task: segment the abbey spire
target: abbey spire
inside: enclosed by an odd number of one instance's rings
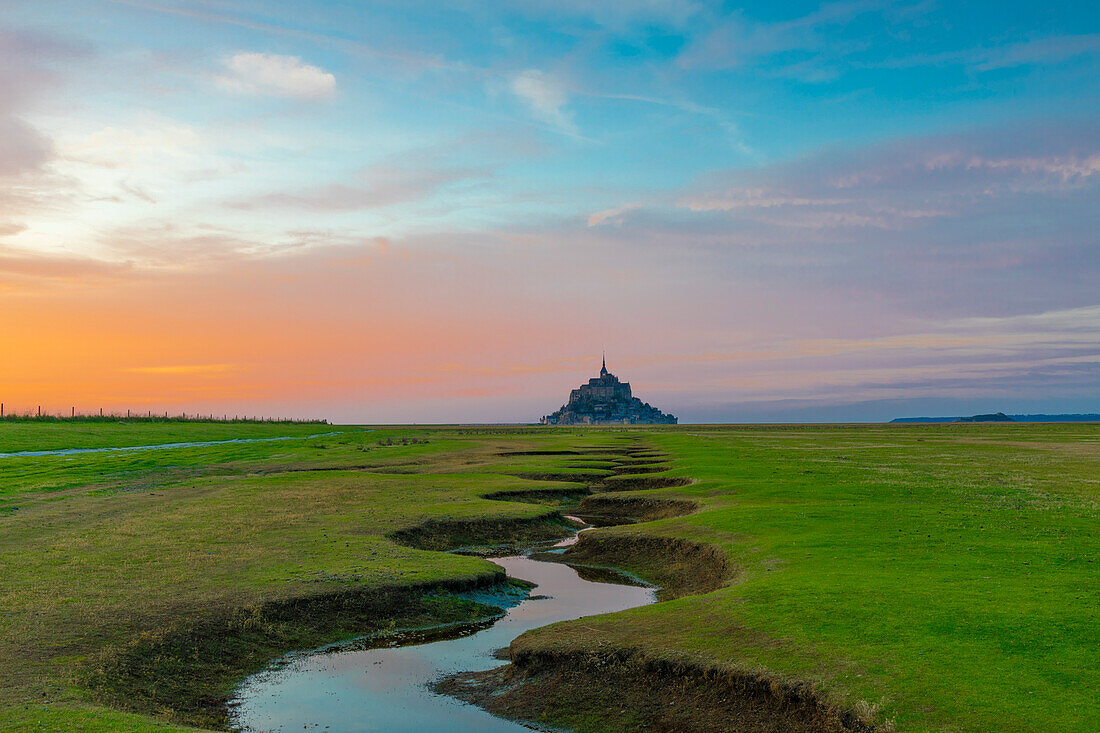
[[[604,353],[599,377],[593,378],[570,393],[569,401],[555,412],[542,418],[540,423],[552,425],[590,424],[677,424],[677,417],[665,413],[633,396],[629,383],[622,382],[606,369],[606,357]]]

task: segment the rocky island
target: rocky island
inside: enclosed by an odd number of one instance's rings
[[[571,391],[568,402],[555,412],[541,418],[540,423],[548,425],[570,425],[581,424],[592,425],[615,424],[677,424],[677,418],[658,409],[632,395],[630,383],[622,382],[614,375],[608,372],[604,358],[599,376]]]

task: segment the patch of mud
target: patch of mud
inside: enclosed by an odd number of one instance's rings
[[[405,465],[397,465],[372,468],[369,472],[386,475],[408,475],[421,473],[422,469],[412,464]]]
[[[504,550],[515,546],[552,540],[569,536],[573,530],[568,521],[555,512],[549,512],[529,517],[477,517],[462,519],[432,520],[390,533],[387,538],[399,544],[419,549],[442,551],[489,546]]]
[[[725,553],[716,547],[679,538],[619,532],[604,532],[590,531],[581,534],[577,543],[563,553],[562,560],[574,566],[582,565],[620,568],[636,574],[661,587],[657,598],[664,600],[713,591],[728,584],[735,574],[735,568]]]
[[[600,729],[620,733],[644,729],[666,733],[838,733],[874,731],[874,726],[849,711],[841,711],[819,700],[808,685],[785,683],[760,675],[705,668],[683,662],[649,659],[635,652],[596,650],[571,654],[531,653],[514,656],[513,664],[485,672],[461,674],[442,680],[436,690],[483,707],[500,717],[555,726],[574,726],[584,731],[587,721],[600,720]]]
[[[227,692],[236,681],[263,668],[272,658],[291,651],[313,648],[340,638],[392,630],[396,625],[429,626],[474,623],[499,616],[500,608],[460,598],[453,595],[503,586],[506,580],[503,570],[495,569],[465,579],[384,587],[358,588],[267,602],[246,609],[187,609],[178,620],[157,630],[144,632],[126,644],[108,649],[84,671],[81,681],[94,699],[120,709],[205,728],[225,728]]]
[[[542,481],[570,482],[583,484],[597,482],[611,476],[613,472],[596,469],[577,469],[573,471],[566,469],[546,471],[521,471],[509,472],[509,475],[519,478]]]
[[[656,463],[647,463],[643,464],[625,465],[617,466],[614,470],[616,475],[626,475],[641,474],[660,473],[668,470],[672,467],[668,464]]]
[[[661,455],[663,456],[649,457],[634,457],[620,456],[615,459],[616,463],[623,465],[631,465],[652,463],[664,461],[668,459],[668,456]]]
[[[591,489],[585,488],[558,488],[511,490],[497,491],[482,495],[484,499],[503,501],[509,501],[526,503],[559,505],[569,503],[574,503],[592,494]]]
[[[590,448],[581,448],[566,450],[555,450],[551,449],[543,450],[517,450],[500,452],[497,455],[505,457],[526,456],[573,456],[596,455],[625,455],[628,451],[619,447],[594,447]]]
[[[644,496],[630,496],[599,494],[582,499],[575,512],[583,517],[592,515],[611,518],[619,518],[641,522],[645,522],[690,514],[698,509],[699,505],[692,500],[663,498]]]
[[[693,482],[691,478],[662,475],[649,474],[643,475],[609,476],[603,480],[603,488],[609,491],[623,491],[646,490],[664,488],[674,488],[686,486]]]

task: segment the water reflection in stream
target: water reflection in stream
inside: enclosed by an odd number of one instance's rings
[[[335,647],[305,655],[295,655],[276,667],[245,680],[231,706],[231,726],[248,731],[327,729],[334,731],[418,731],[485,732],[529,730],[522,725],[494,717],[479,708],[433,692],[430,684],[443,676],[459,672],[488,670],[503,663],[492,655],[522,633],[554,622],[621,610],[654,602],[654,592],[648,588],[586,581],[565,564],[541,561],[523,555],[494,559],[510,576],[537,583],[531,598],[507,609],[504,617],[490,627],[462,637],[391,648],[360,649]]]

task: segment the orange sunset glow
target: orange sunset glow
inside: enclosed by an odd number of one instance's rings
[[[720,18],[688,2],[675,13],[663,4],[508,11],[493,43],[414,13],[388,15],[385,37],[352,38],[277,7],[108,2],[51,15],[34,3],[16,3],[0,23],[0,400],[11,411],[128,410],[321,417],[352,422],[531,422],[544,414],[608,352],[609,366],[685,421],[884,420],[902,413],[1100,411],[1100,305],[1096,301],[1100,145],[1089,95],[1071,85],[1096,58],[1091,41],[1039,44],[1002,33],[1004,46],[965,50],[919,26],[907,62],[844,42],[817,44],[814,33],[846,35],[845,24],[812,14],[791,25]],[[368,8],[324,11],[345,17],[340,28],[374,28]],[[870,9],[849,20],[887,22]],[[730,45],[728,34],[758,41]],[[1016,111],[995,113],[992,99]]]

